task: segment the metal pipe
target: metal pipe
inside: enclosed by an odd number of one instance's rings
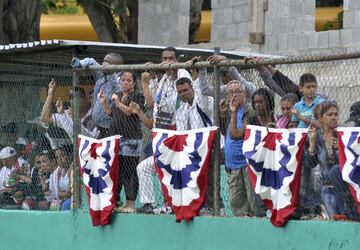
[[[278,58],[268,59],[265,58],[262,60],[255,62],[244,61],[243,59],[239,60],[225,60],[218,63],[217,66],[237,66],[240,68],[253,68],[259,65],[268,65],[273,64],[277,65],[284,64],[288,64],[307,63],[311,62],[332,61],[350,59],[355,59],[360,58],[360,51],[356,52],[330,55],[316,55],[294,56]],[[75,71],[90,71],[99,70],[120,71],[118,70],[127,71],[136,71],[155,70],[178,69],[182,68],[186,69],[193,68],[209,68],[214,67],[207,61],[202,62],[198,62],[191,66],[186,63],[160,64],[145,64],[123,65],[92,66],[84,69],[72,69]]]
[[[219,128],[216,134],[215,141],[213,147],[213,161],[212,159],[213,165],[213,185],[214,191],[213,195],[214,203],[214,210],[215,216],[220,216],[220,163],[219,159],[220,153],[220,141]],[[213,112],[214,126],[220,127],[218,108],[218,103],[220,103],[220,67],[215,64],[213,68],[214,72],[213,77],[214,93],[213,108]],[[214,51],[214,55],[220,55],[220,48],[215,46]]]
[[[73,146],[74,144],[73,153],[74,158],[73,163],[73,210],[77,210],[80,206],[81,201],[80,188],[80,179],[78,161],[77,162],[78,156],[77,137],[81,132],[80,102],[79,87],[79,72],[73,70],[73,106],[74,110],[73,123],[73,131],[74,129],[73,138]],[[78,51],[75,47],[72,53],[73,58],[78,56]]]

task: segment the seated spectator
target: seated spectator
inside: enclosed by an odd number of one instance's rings
[[[298,102],[297,96],[294,94],[289,93],[291,94],[286,94],[282,97],[280,102],[281,106],[281,110],[282,114],[278,119],[276,123],[276,127],[279,128],[288,128],[290,127],[291,115],[291,109],[293,108],[294,104]]]
[[[346,122],[346,123],[351,122],[353,122],[355,127],[360,127],[360,101],[356,101],[358,102],[353,103],[350,108],[350,113],[349,117]]]
[[[304,167],[313,168],[319,164],[321,171],[321,201],[325,208],[328,218],[335,219],[340,217],[337,215],[344,215],[350,218],[354,218],[356,215],[356,208],[346,183],[342,179],[339,164],[337,145],[337,135],[335,130],[338,125],[339,116],[336,102],[326,102],[320,104],[319,117],[320,127],[310,126],[308,135],[309,145],[304,154]]]
[[[83,125],[91,132],[96,126],[100,132],[98,138],[103,138],[109,136],[109,127],[111,122],[111,118],[105,111],[99,101],[98,96],[100,91],[104,92],[106,101],[110,107],[112,103],[112,98],[113,93],[119,93],[121,89],[118,83],[122,73],[120,72],[114,72],[102,70],[103,71],[93,71],[93,75],[96,82],[93,93],[92,98],[91,114]],[[119,54],[110,52],[103,58],[102,66],[111,65],[118,65],[123,64],[124,61],[122,56]],[[100,65],[92,58],[87,58],[80,60],[77,58],[73,58],[71,65],[75,68],[86,68],[92,65],[96,66]]]
[[[295,104],[292,110],[291,127],[306,128],[314,122],[314,118],[313,111],[316,105],[325,101],[321,96],[316,95],[317,91],[317,81],[315,75],[308,73],[304,73],[300,78],[300,90],[303,96],[299,102]],[[317,124],[313,124],[314,126]]]
[[[17,205],[12,197],[13,193],[13,188],[16,184],[16,179],[11,175],[14,169],[17,169],[18,160],[17,157],[17,153],[14,148],[10,147],[4,147],[0,152],[0,159],[2,162],[3,166],[1,166],[0,175],[0,207],[15,206],[13,205]]]
[[[70,182],[72,171],[72,151],[70,146],[65,145],[55,150],[55,155],[58,166],[50,175],[49,192],[46,193],[51,195],[50,196],[51,205],[50,203],[50,209],[59,210],[70,210],[71,206],[71,186]]]
[[[35,158],[36,162],[35,168],[36,167],[37,168],[39,175],[41,188],[41,192],[45,195],[45,199],[49,202],[51,201],[49,189],[50,181],[50,177],[51,175],[57,167],[55,157],[52,151],[50,150],[41,150],[43,151],[37,153]]]
[[[51,110],[53,98],[55,94],[56,88],[56,83],[53,78],[49,84],[48,94],[42,110],[40,118],[42,122],[47,124],[51,124],[64,129],[67,134],[72,141],[73,139],[73,118],[74,114],[73,101],[73,94],[71,89],[69,92],[70,106],[68,110],[64,110],[64,106],[62,101],[60,98],[56,101],[57,113],[51,114]],[[81,133],[84,135],[96,138],[100,132],[95,128],[92,130],[87,129],[83,124],[84,121],[88,116],[87,112],[88,108],[88,100],[86,99],[85,92],[83,88],[79,88],[80,98],[81,101],[80,106],[80,117],[82,117]]]
[[[139,109],[144,110],[144,96],[136,90],[136,78],[133,72],[123,72],[120,83],[122,91],[118,94],[114,93],[112,97],[113,103],[111,107],[107,104],[104,92],[100,91],[99,96],[100,103],[102,104],[104,109],[112,118],[112,119],[109,129],[111,135],[122,135],[120,146],[120,156],[119,163],[121,167],[119,168],[118,201],[120,201],[120,193],[123,184],[124,186],[126,197],[126,202],[124,205],[116,209],[120,212],[131,213],[135,212],[135,202],[139,186],[139,182],[136,170],[141,152],[142,144],[142,137],[141,124],[138,116],[132,113],[132,109],[130,108],[130,104],[134,105],[138,105]]]

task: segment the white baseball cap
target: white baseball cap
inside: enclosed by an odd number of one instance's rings
[[[3,160],[11,157],[17,155],[17,153],[15,149],[11,147],[4,147],[0,152],[0,159]]]

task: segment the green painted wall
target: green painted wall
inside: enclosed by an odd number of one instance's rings
[[[101,228],[94,228],[91,224],[90,216],[84,212],[41,212],[0,210],[0,249],[19,250],[29,249],[44,250],[67,249],[65,250],[119,249],[123,250],[130,249],[182,250],[191,249],[223,250],[240,249],[265,249],[269,250],[294,249],[326,249],[330,250],[337,249],[360,249],[360,223],[348,222],[314,221],[290,221],[285,228],[274,228],[267,219],[223,218],[198,217],[189,223],[176,223],[174,216],[135,215],[119,214],[114,215],[112,225]]]

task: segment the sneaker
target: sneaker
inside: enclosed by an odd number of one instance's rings
[[[155,207],[150,203],[146,203],[148,204],[145,204],[141,207],[136,209],[137,211],[137,213],[151,214],[155,212],[154,211]]]
[[[154,207],[153,212],[158,215],[163,214],[173,214],[173,212],[170,206],[164,206],[159,208],[155,208]]]
[[[347,220],[348,219],[346,215],[344,214],[334,214],[333,219],[336,220]]]
[[[203,206],[200,211],[199,214],[201,216],[212,216],[214,215],[214,211],[213,209],[206,206]]]

